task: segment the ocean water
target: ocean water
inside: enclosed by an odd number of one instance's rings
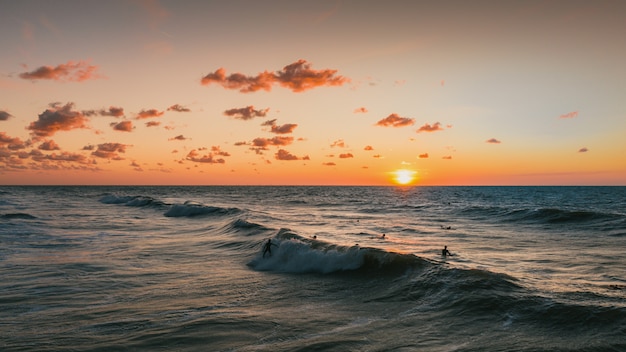
[[[208,187],[0,187],[0,351],[626,351],[626,187]],[[266,240],[272,239],[271,255],[261,256]],[[441,257],[442,247],[447,246],[454,256]]]

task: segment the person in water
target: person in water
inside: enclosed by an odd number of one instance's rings
[[[453,256],[453,254],[449,252],[449,249],[448,251],[447,246],[444,246],[444,249],[442,249],[442,256]]]
[[[277,246],[277,245],[272,243],[270,238],[264,245],[263,253],[262,257],[264,258],[266,253],[269,253],[270,257],[272,255],[271,250],[271,246]]]

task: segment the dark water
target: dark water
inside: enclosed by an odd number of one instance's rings
[[[0,187],[0,351],[547,351],[626,351],[626,187],[53,187]],[[272,256],[261,257],[262,243],[272,238]],[[444,244],[455,256],[441,257]]]

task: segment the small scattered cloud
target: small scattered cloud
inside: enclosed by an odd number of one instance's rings
[[[578,116],[579,112],[577,111],[573,111],[559,116],[559,118],[564,119],[574,118]]]
[[[254,106],[248,106],[243,108],[235,108],[224,111],[224,115],[237,119],[244,120],[248,120],[252,119],[256,117],[265,117],[269,111],[269,108],[258,110],[254,109]]]
[[[367,151],[373,151],[374,149],[372,146],[368,145],[364,147],[364,150]]]
[[[410,126],[415,123],[415,119],[412,118],[402,117],[395,113],[393,113],[385,118],[380,120],[375,124],[376,126],[391,127],[401,127]]]
[[[431,125],[427,123],[422,126],[416,131],[417,133],[426,132],[434,132],[443,130],[443,129],[440,122],[437,122],[432,125]]]
[[[294,155],[287,151],[283,149],[279,149],[275,154],[275,159],[280,160],[288,161],[299,160],[310,160],[308,156],[300,157]]]
[[[359,107],[354,110],[354,113],[366,113],[369,111],[364,107]]]
[[[586,147],[582,147],[584,148],[581,148],[577,151],[580,153],[584,153],[588,152],[588,148]]]
[[[429,154],[427,153],[422,153],[424,154],[420,154],[419,153],[418,158],[423,159],[429,158]]]
[[[38,146],[38,149],[48,151],[60,150],[61,149],[57,143],[52,140],[47,140]]]
[[[491,138],[486,141],[486,143],[495,144],[500,144],[501,142],[501,141],[495,138]]]
[[[339,154],[339,158],[342,159],[350,158],[354,158],[353,154],[349,153],[341,153],[343,154]]]
[[[172,138],[169,138],[168,141],[173,141],[175,140],[180,141],[184,141],[190,138],[187,138],[182,135],[179,135]]]
[[[241,73],[234,73],[227,76],[224,68],[220,68],[214,72],[204,76],[201,80],[202,85],[218,84],[227,89],[239,90],[244,93],[255,92],[261,90],[270,91],[273,85],[276,84],[289,89],[295,92],[300,92],[322,86],[340,86],[350,81],[346,77],[336,76],[337,70],[326,69],[324,70],[313,70],[307,61],[302,59],[286,66],[281,70],[274,72],[265,71],[254,76],[248,76]]]
[[[0,121],[7,121],[9,118],[14,117],[9,113],[5,111],[1,110],[0,110]]]
[[[188,112],[192,111],[190,109],[185,107],[178,104],[175,104],[167,108],[167,111],[184,112]]]
[[[131,132],[133,130],[133,126],[131,121],[122,121],[118,123],[113,123],[111,124],[114,130],[119,131],[127,132]]]
[[[341,148],[345,148],[347,146],[344,141],[343,139],[340,139],[335,141],[329,146],[332,148],[337,147]]]
[[[447,160],[451,160],[452,158],[452,156],[443,156],[442,159]]]
[[[118,154],[120,153],[125,153],[126,149],[129,146],[124,144],[118,143],[103,143],[98,145],[96,150],[92,152],[92,155],[101,158],[112,160],[123,160],[125,159]]]
[[[62,106],[60,103],[52,103],[49,108],[39,115],[37,121],[31,123],[27,128],[33,135],[40,137],[48,137],[53,135],[59,131],[67,131],[79,128],[88,128],[87,124],[88,119],[83,112],[73,110],[75,104],[70,102]]]
[[[154,118],[162,116],[164,113],[163,111],[159,111],[156,109],[150,109],[148,110],[142,110],[138,113],[136,118],[139,119]]]
[[[277,134],[287,134],[292,133],[294,129],[299,125],[295,124],[292,124],[276,125],[276,119],[272,119],[274,120],[269,120],[263,123],[262,126],[268,126],[272,127],[270,132]]]
[[[21,140],[20,138],[8,136],[5,132],[0,132],[0,147],[4,149],[5,148],[11,150],[18,150],[25,149],[28,145],[28,143]]]
[[[146,127],[156,127],[161,125],[161,122],[159,121],[149,121],[145,123],[146,125]]]
[[[48,80],[76,82],[81,82],[86,80],[102,78],[97,72],[98,66],[91,65],[85,61],[74,62],[69,60],[67,63],[58,65],[54,67],[50,66],[42,66],[30,72],[24,72],[18,75],[20,78],[33,81],[38,80]]]
[[[219,156],[223,156],[225,157],[230,156],[230,154],[221,150],[219,146],[213,146],[210,152],[202,154],[200,152],[204,150],[203,148],[197,149],[192,150],[187,154],[186,159],[187,160],[199,163],[218,164],[224,164],[226,160]]]
[[[332,162],[326,162],[321,164],[324,166],[336,166],[336,163]]]
[[[88,110],[82,111],[83,115],[91,117],[92,116],[103,116],[120,117],[124,116],[124,109],[120,107],[117,107],[111,106],[107,109],[93,110]]]

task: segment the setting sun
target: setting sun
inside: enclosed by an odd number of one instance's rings
[[[416,172],[411,170],[404,169],[400,169],[393,172],[394,176],[393,180],[394,180],[395,183],[402,185],[406,185],[411,183],[415,180],[415,176]]]

